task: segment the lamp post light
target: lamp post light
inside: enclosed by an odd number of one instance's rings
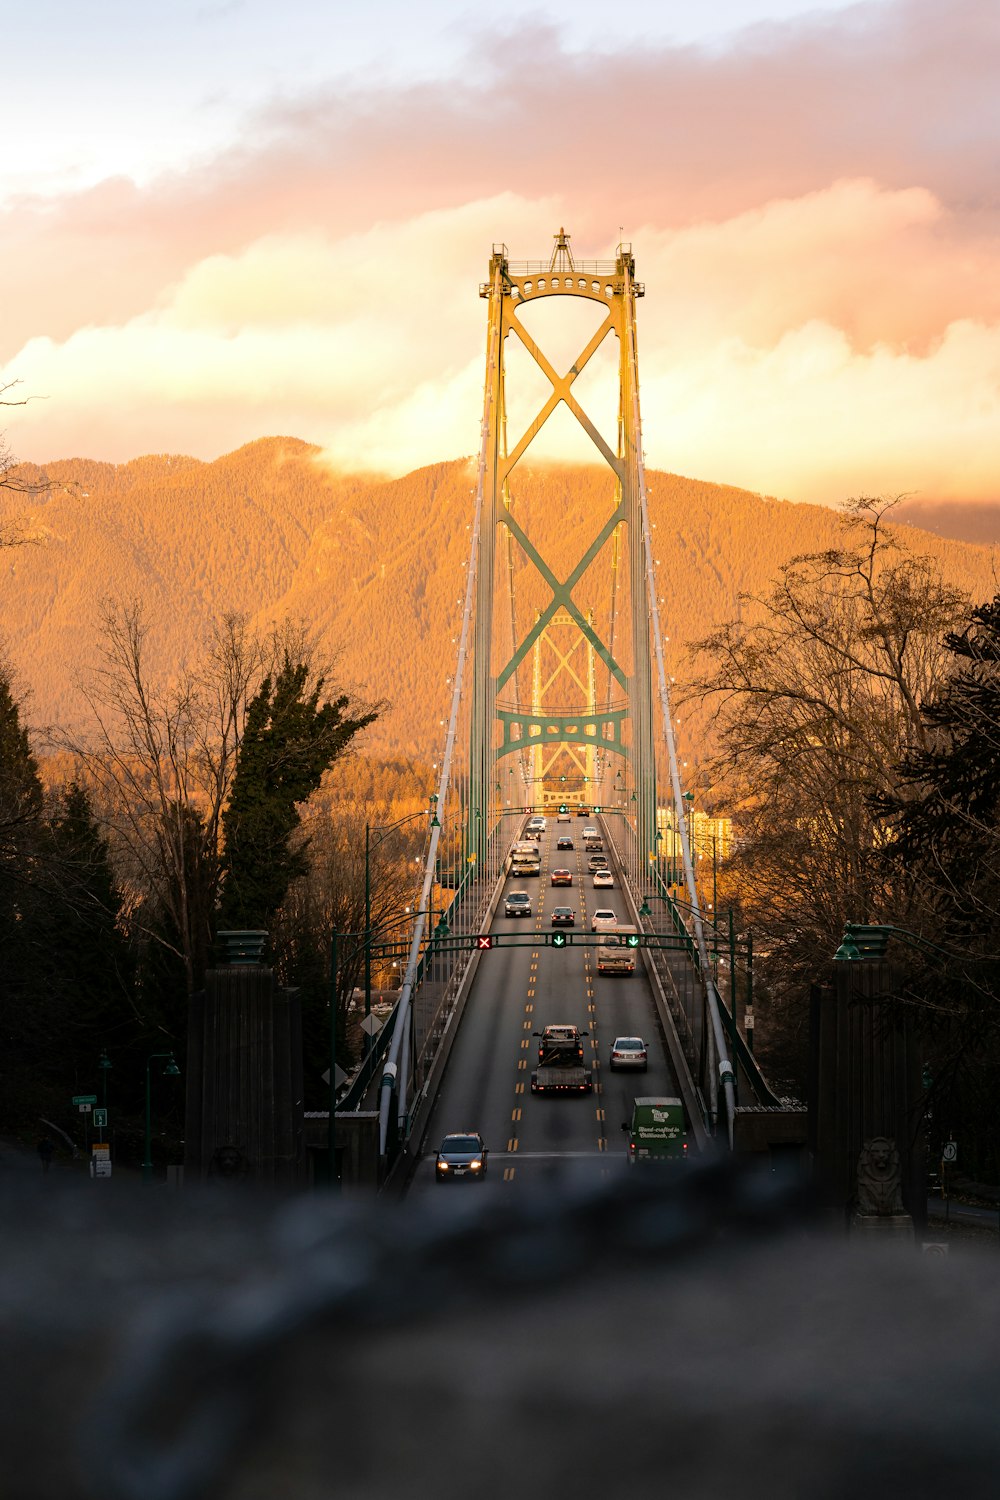
[[[429,808],[406,816],[387,825],[371,825],[367,820],[365,826],[365,884],[364,888],[365,934],[364,990],[365,1000],[365,1019],[369,1018],[371,1011],[371,896],[370,857],[373,831],[380,836],[373,842],[376,848],[390,833],[420,817],[430,816],[430,828],[441,827],[437,813],[438,797],[433,793],[430,798]],[[366,1055],[371,1045],[371,1039],[366,1031],[365,1051]]]
[[[152,1054],[147,1058],[145,1086],[145,1125],[144,1156],[141,1169],[143,1182],[148,1183],[152,1181],[153,1168],[151,1158],[151,1065],[154,1060],[166,1059],[161,1076],[180,1077],[180,1071],[172,1051]]]

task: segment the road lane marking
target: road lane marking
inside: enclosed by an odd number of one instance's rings
[[[605,1112],[603,1108],[598,1107],[596,1110],[596,1117],[599,1122],[603,1122],[605,1118]]]
[[[515,1091],[516,1095],[522,1095],[524,1091],[524,1086],[523,1082],[520,1082],[515,1085]]]
[[[600,1137],[598,1141],[598,1152],[605,1152],[606,1148],[606,1140],[604,1137]]]
[[[522,1059],[517,1063],[518,1070],[525,1070],[527,1066],[526,1060]],[[521,1087],[523,1088],[523,1084]]]
[[[518,1107],[512,1111],[511,1120],[515,1123],[520,1121],[522,1112],[520,1108]]]
[[[516,1168],[512,1167],[505,1167],[503,1175],[503,1182],[510,1182],[514,1177]]]
[[[529,1003],[525,1005],[525,1013],[530,1015],[533,1011],[533,1004]]]
[[[521,1049],[527,1049],[529,1046],[529,1041],[526,1039],[522,1039],[521,1044]]]
[[[509,1139],[508,1138],[507,1149],[508,1154],[516,1153],[518,1149],[518,1140],[516,1136]]]

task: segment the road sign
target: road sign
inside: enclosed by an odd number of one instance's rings
[[[79,1106],[87,1105],[92,1106],[97,1104],[97,1096],[92,1094],[86,1095],[72,1096],[72,1104]]]
[[[552,936],[552,945],[555,947],[562,947],[566,945],[566,935],[563,933],[554,933]]]
[[[348,1075],[338,1064],[334,1070],[335,1084],[338,1089],[347,1081]],[[329,1085],[330,1079],[330,1073],[328,1068],[321,1076],[323,1084]]]
[[[942,1160],[948,1163],[954,1163],[957,1159],[957,1142],[950,1140],[944,1144],[942,1152]]]
[[[627,946],[634,948],[640,946],[640,938],[639,934],[633,933],[627,935]]]
[[[106,1108],[95,1108],[93,1111],[93,1123],[95,1127],[99,1129],[107,1127],[108,1121],[108,1112]]]
[[[361,1029],[373,1038],[382,1028],[382,1024],[374,1015],[369,1015],[361,1024]]]
[[[90,1113],[93,1107],[91,1103],[87,1102],[78,1104],[78,1111],[82,1113]]]
[[[476,945],[478,950],[488,951],[493,947],[493,940],[491,935],[485,935],[478,935]]]

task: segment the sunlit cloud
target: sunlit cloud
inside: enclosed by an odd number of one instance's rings
[[[482,400],[486,305],[477,295],[494,241],[506,241],[515,259],[546,255],[554,228],[565,222],[581,256],[608,256],[623,227],[647,290],[639,315],[646,451],[656,466],[799,499],[832,501],[857,491],[914,490],[940,497],[995,498],[1000,406],[1000,218],[992,191],[1000,36],[989,5],[955,0],[942,49],[940,9],[926,0],[892,0],[755,31],[730,52],[662,47],[604,57],[563,53],[552,28],[482,41],[466,82],[308,96],[259,115],[239,149],[141,188],[121,179],[57,201],[24,202],[1,211],[7,285],[19,288],[5,310],[0,375],[41,397],[6,424],[15,450],[37,461],[78,454],[120,460],[148,451],[183,451],[208,458],[265,434],[286,433],[317,443],[337,466],[394,473],[477,449]],[[588,452],[565,422],[537,455],[580,458]]]

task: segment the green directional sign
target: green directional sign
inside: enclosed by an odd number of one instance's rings
[[[555,947],[564,947],[566,944],[566,935],[563,933],[554,933],[552,936],[552,945]]]
[[[568,812],[568,805],[564,803],[559,805],[559,813],[564,814]]]
[[[97,1104],[97,1097],[95,1093],[86,1095],[72,1096],[72,1103],[77,1106],[90,1105],[92,1106]]]
[[[634,948],[640,946],[640,935],[635,933],[627,934],[627,946]]]

